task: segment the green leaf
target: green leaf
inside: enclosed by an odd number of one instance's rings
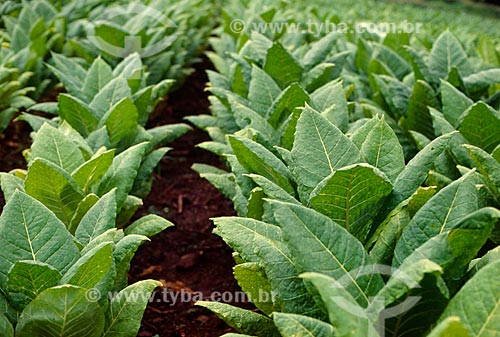
[[[470,143],[483,149],[489,153],[491,153],[498,144],[500,144],[500,114],[495,110],[483,102],[478,102],[473,105],[467,110],[462,115],[459,122],[459,130]]]
[[[84,163],[73,172],[72,175],[73,178],[78,184],[84,192],[88,192],[92,187],[95,184],[102,178],[112,164],[115,152],[115,150],[113,149],[100,153],[96,154],[92,159]]]
[[[45,64],[58,78],[66,89],[71,95],[75,96],[80,99],[86,99],[81,91],[82,82],[83,84],[87,73],[83,67],[73,59],[65,56],[61,54],[52,53],[52,60],[54,61],[55,67],[49,64]]]
[[[449,31],[445,30],[437,39],[432,48],[429,60],[429,65],[432,72],[441,79],[445,79],[448,75],[453,67],[455,67],[464,75],[468,75],[470,72],[470,66],[467,55],[457,38]]]
[[[289,193],[293,194],[294,190],[290,182],[290,173],[287,167],[274,154],[258,143],[247,138],[234,135],[230,135],[229,138],[229,142],[241,165],[247,170],[252,173],[260,174],[275,183]]]
[[[14,337],[14,329],[11,322],[8,319],[3,313],[0,313],[0,332],[3,336],[8,337]]]
[[[57,269],[45,263],[31,260],[24,261],[16,261],[8,273],[8,280],[6,286],[12,304],[22,311],[26,305],[37,297],[44,290],[54,286],[58,285],[61,275]]]
[[[279,337],[280,335],[272,320],[267,317],[249,310],[243,309],[222,303],[203,301],[197,301],[196,305],[204,307],[212,311],[221,319],[241,333],[260,336]]]
[[[7,273],[16,262],[22,260],[30,260],[45,263],[54,267],[60,272],[64,272],[79,258],[79,251],[72,238],[62,222],[51,212],[39,202],[24,193],[16,191],[5,207],[0,218],[0,232],[4,234],[0,238],[0,243],[3,248],[0,252],[0,284],[5,284]]]
[[[129,148],[114,158],[113,163],[108,171],[104,176],[99,187],[99,195],[102,195],[108,192],[114,188],[116,188],[116,197],[117,209],[120,210],[126,199],[128,194],[132,188],[145,153],[149,143],[141,143]]]
[[[348,272],[371,264],[371,259],[366,252],[362,244],[344,228],[338,225],[328,218],[313,210],[300,205],[291,204],[275,201],[269,201],[275,218],[282,231],[293,258],[299,267],[301,272],[316,272],[325,274],[337,280],[343,278],[346,282],[346,288],[356,301],[362,305],[366,305],[369,301],[369,297],[377,293],[384,283],[379,275],[371,275],[356,277]]]
[[[75,236],[80,243],[86,245],[96,237],[110,229],[115,227],[116,213],[116,190],[113,189],[98,200],[81,219],[75,232]]]
[[[292,171],[298,182],[303,185],[307,192],[311,191],[325,178],[339,168],[357,163],[361,161],[361,155],[355,145],[335,126],[313,109],[306,105],[298,120],[295,135],[295,139],[291,153],[293,160]]]
[[[82,92],[88,99],[92,99],[99,92],[104,88],[104,86],[112,80],[113,76],[111,67],[99,57],[94,60],[88,71],[87,75],[83,84]]]
[[[129,226],[124,231],[126,235],[135,234],[144,236],[151,237],[157,234],[170,227],[174,226],[174,224],[167,220],[157,215],[153,214],[148,214],[135,221]]]
[[[453,134],[454,133],[449,133],[437,138],[420,151],[407,165],[397,178],[393,185],[394,185],[393,191],[385,204],[384,211],[385,212],[384,217],[401,202],[409,197],[423,184],[427,177],[429,171],[436,159],[446,148]]]
[[[122,290],[112,299],[106,312],[106,322],[104,331],[101,337],[132,337],[136,336],[139,330],[143,313],[155,288],[161,286],[161,282],[150,280],[144,280],[133,284]]]
[[[433,237],[420,246],[409,256],[402,263],[400,268],[404,268],[420,260],[425,259],[431,260],[442,267],[444,272],[443,277],[445,280],[452,279],[456,280],[460,278],[464,275],[471,260],[475,257],[490,235],[493,225],[497,222],[500,217],[500,212],[492,207],[486,207],[468,215],[464,218],[451,230]],[[394,258],[393,266],[399,265],[399,261]]]
[[[455,181],[440,191],[427,202],[415,215],[408,226],[404,230],[395,250],[395,260],[402,261],[408,256],[417,248],[431,238],[452,229],[468,215],[478,210],[479,204],[477,192],[474,180],[470,174],[460,179]]]
[[[143,161],[138,171],[138,173],[131,191],[134,195],[140,198],[146,198],[150,191],[153,183],[153,172],[170,148],[163,147],[155,150],[149,153]]]
[[[471,337],[468,331],[464,326],[461,320],[458,316],[450,316],[443,320],[434,328],[432,330],[426,337],[446,337],[450,336],[457,337]]]
[[[274,296],[271,285],[265,274],[264,270],[260,267],[258,263],[252,262],[248,262],[246,263],[238,264],[233,268],[235,277],[240,287],[247,295],[250,301],[265,314],[268,315],[279,309],[275,309],[274,304]]]
[[[334,327],[328,323],[305,316],[293,314],[281,313],[277,312],[273,314],[274,322],[283,337],[298,337],[302,336],[319,337],[329,337],[334,336]]]
[[[73,336],[100,337],[102,334],[104,326],[104,314],[100,306],[95,302],[91,302],[86,299],[86,290],[75,286],[64,285],[48,289],[43,292],[33,301],[29,304],[20,316],[16,329],[16,336],[23,337],[50,337]]]
[[[288,249],[282,242],[280,227],[252,219],[231,217],[213,219],[216,228],[213,233],[221,236],[227,244],[240,254],[244,261],[260,263],[263,267],[267,277],[277,298],[275,305],[281,311],[291,313],[303,314],[315,317],[319,316],[317,308],[311,296],[307,291],[302,280],[298,277],[299,273],[297,264],[292,258]]]
[[[130,268],[130,263],[135,253],[142,243],[150,240],[146,236],[131,234],[127,235],[117,243],[113,255],[116,267],[115,291],[121,289],[127,285],[128,281],[127,274]]]
[[[348,128],[348,108],[345,93],[341,82],[332,81],[314,91],[311,95],[311,107],[318,111],[328,120],[343,132],[346,132]]]
[[[60,282],[62,284],[70,284],[87,289],[91,289],[95,287],[109,271],[112,266],[113,261],[112,256],[113,248],[114,244],[111,242],[105,242],[88,251],[78,260],[70,268],[63,276]]]
[[[378,337],[378,334],[368,319],[364,310],[341,284],[335,279],[319,273],[305,273],[300,276],[313,283],[320,294],[323,301],[328,311],[330,323],[334,326],[335,331],[334,336],[343,337]]]
[[[309,70],[325,60],[328,55],[332,50],[332,48],[340,35],[336,32],[331,32],[320,39],[310,44],[310,47],[307,52],[304,56],[302,60],[305,70]]]
[[[84,162],[83,156],[78,146],[69,139],[61,132],[57,129],[45,123],[37,133],[33,145],[31,146],[32,158],[42,158],[47,160],[68,172],[72,172],[74,170]]]
[[[282,44],[278,42],[274,42],[272,47],[267,52],[266,59],[264,65],[264,70],[273,77],[282,89],[284,89],[293,82],[300,82],[303,69],[288,51],[284,48]]]
[[[254,65],[252,68],[251,80],[250,84],[249,89],[248,99],[250,103],[250,107],[257,112],[264,117],[268,110],[273,104],[273,102],[277,99],[281,92],[280,88],[272,78],[266,72]]]
[[[130,97],[126,97],[121,100],[112,107],[102,117],[98,127],[102,127],[103,124],[106,125],[110,139],[110,144],[113,148],[122,141],[130,141],[137,131],[138,121],[138,111]]]
[[[6,173],[2,172],[1,174],[0,172],[0,183],[3,194],[4,197],[6,202],[10,199],[14,192],[18,190],[23,192],[25,191],[25,187],[24,180],[11,173]]]
[[[372,128],[372,123],[366,124],[366,128],[362,127],[355,132],[351,138],[354,142],[357,137],[356,134],[363,133],[361,146],[358,146],[362,155],[366,162],[379,169],[389,178],[391,182],[394,182],[405,167],[405,160],[402,146],[399,142],[397,137],[393,130],[385,121],[384,116],[380,120],[376,118],[373,120],[378,121]]]
[[[436,94],[431,86],[424,81],[418,79],[413,88],[413,91],[408,101],[407,120],[407,124],[409,128],[422,134],[432,140],[435,136],[433,130],[433,121],[428,107],[434,107],[438,106]]]
[[[131,97],[131,92],[126,79],[122,76],[119,76],[110,81],[92,100],[89,105],[92,110],[96,113],[96,117],[100,119],[116,104],[126,97]]]
[[[337,170],[325,179],[315,188],[311,194],[310,203],[311,207],[321,213],[326,215],[336,223],[345,228],[359,240],[364,243],[370,230],[373,220],[386,196],[392,191],[392,186],[385,175],[377,169],[367,164],[356,164],[356,165],[345,167]]]
[[[457,128],[460,117],[474,102],[448,82],[444,80],[441,80],[441,96],[443,108],[442,112],[447,121],[453,126]]]
[[[68,227],[68,231],[69,229],[70,233],[74,234],[80,222],[85,215],[90,209],[92,207],[99,201],[99,197],[93,193],[89,193],[91,194],[86,195],[78,205],[78,206],[72,218],[69,226]]]
[[[65,120],[76,130],[83,136],[86,137],[97,128],[98,120],[93,114],[89,106],[84,102],[75,97],[63,93],[58,96],[58,113],[61,119]]]
[[[34,160],[29,168],[28,173],[26,177],[25,184],[26,193],[43,203],[48,208],[62,221],[69,226],[80,202],[84,196],[83,192],[71,176],[64,170],[50,162],[40,158]]]
[[[471,279],[466,283],[450,302],[444,313],[441,317],[441,321],[445,320],[446,318],[456,316],[460,318],[464,327],[468,330],[471,336],[484,337],[497,335],[500,330],[500,320],[496,319],[500,316],[500,280],[498,276],[500,272],[500,261],[497,261],[484,267]]]
[[[308,102],[309,104],[310,98],[306,91],[297,83],[293,83],[283,91],[273,104],[269,109],[267,113],[269,123],[276,129],[280,127],[287,119],[293,112],[295,108],[302,107]]]

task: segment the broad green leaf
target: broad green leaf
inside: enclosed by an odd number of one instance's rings
[[[82,88],[83,93],[89,100],[93,98],[98,92],[102,90],[107,83],[110,82],[113,77],[112,70],[110,66],[98,56],[93,62],[89,69]]]
[[[258,263],[252,262],[238,264],[233,268],[235,277],[240,287],[246,294],[251,302],[265,314],[269,315],[275,311],[274,304],[274,296],[271,285],[265,274],[264,270],[260,267]]]
[[[144,280],[131,285],[119,292],[111,301],[105,315],[106,321],[104,331],[101,337],[132,337],[136,336],[139,330],[143,313],[155,288],[161,286],[161,282],[150,280]]]
[[[401,202],[409,197],[423,184],[427,177],[429,171],[437,157],[445,150],[453,134],[454,133],[449,133],[437,138],[420,151],[407,165],[397,178],[393,185],[394,185],[393,191],[385,204],[384,211],[384,217]]]
[[[121,100],[112,107],[102,116],[98,127],[102,127],[103,124],[106,125],[110,139],[110,144],[113,148],[122,141],[130,141],[137,131],[138,120],[138,112],[132,100],[128,97]]]
[[[450,316],[443,320],[434,328],[432,330],[426,337],[447,337],[451,336],[456,337],[471,337],[468,331],[464,326],[461,320],[458,316]]]
[[[272,47],[267,52],[266,59],[264,65],[264,69],[269,75],[273,77],[282,89],[284,89],[292,83],[295,82],[300,82],[303,69],[288,51],[283,46],[280,42],[274,42]]]
[[[72,218],[68,229],[70,233],[74,234],[80,222],[90,209],[92,207],[99,201],[99,197],[91,192],[83,198],[80,202]]]
[[[334,332],[335,328],[331,325],[322,321],[309,317],[300,315],[283,313],[278,312],[273,314],[273,319],[275,324],[283,337],[330,337],[335,335]]]
[[[3,313],[0,313],[0,334],[1,332],[2,336],[9,337],[14,337],[14,329],[12,324],[8,319]]]
[[[261,264],[272,287],[277,296],[275,307],[280,308],[282,312],[302,314],[314,317],[318,317],[318,310],[311,296],[307,291],[302,280],[298,277],[299,273],[296,261],[292,258],[288,249],[282,242],[280,227],[252,219],[231,217],[214,218],[215,229],[214,233],[221,236],[228,245],[241,255],[245,262],[255,262]]]
[[[328,120],[343,132],[346,132],[348,128],[348,110],[346,96],[341,82],[332,81],[314,91],[311,95],[311,107],[318,111]]]
[[[69,124],[83,136],[86,137],[97,128],[98,120],[94,115],[90,108],[86,103],[75,97],[63,93],[58,96],[58,113],[62,120],[66,120]]]
[[[79,251],[72,238],[62,222],[51,212],[39,202],[22,192],[16,191],[4,208],[0,220],[0,231],[2,235],[0,239],[1,248],[0,253],[0,284],[5,285],[7,273],[16,262],[22,260],[36,261],[48,264],[55,268],[60,272],[64,272],[79,258]]]
[[[441,266],[444,272],[443,277],[445,280],[450,279],[459,279],[464,275],[471,260],[475,257],[490,235],[493,225],[497,222],[500,217],[500,212],[494,208],[488,207],[479,210],[468,215],[464,218],[451,230],[433,237],[419,247],[401,263],[396,258],[393,262],[393,266],[402,265],[398,268],[403,268],[416,262],[423,259],[427,259]]]
[[[470,143],[483,149],[489,153],[494,150],[495,147],[500,144],[500,113],[484,103],[478,102],[473,105],[467,110],[464,112],[459,121],[459,130]]]
[[[54,62],[55,66],[48,64],[45,65],[56,75],[68,92],[72,95],[77,97],[81,99],[86,99],[81,91],[81,87],[84,82],[86,76],[86,72],[81,65],[72,59],[65,56],[61,54],[52,53],[52,59]]]
[[[293,203],[298,203],[298,201],[291,195],[275,183],[260,175],[252,174],[247,175],[263,190],[267,197],[278,200]]]
[[[92,187],[95,184],[102,178],[112,164],[115,152],[115,150],[113,149],[95,155],[95,156],[88,161],[84,163],[72,172],[72,177],[78,184],[84,192],[88,192]]]
[[[90,250],[80,257],[63,276],[60,282],[62,284],[70,284],[87,289],[91,289],[95,287],[109,271],[112,266],[113,261],[112,256],[113,248],[114,244],[111,242],[105,242]]]
[[[290,173],[287,167],[274,154],[258,143],[243,137],[233,135],[228,137],[231,146],[241,165],[249,172],[259,174],[274,182],[290,194],[294,194],[294,190],[290,182]]]
[[[362,156],[366,161],[366,162],[379,169],[389,178],[391,182],[394,182],[405,167],[405,162],[403,149],[399,142],[397,137],[393,130],[385,121],[384,117],[383,117],[370,129],[371,123],[367,126],[369,130],[364,138],[363,136],[363,141],[359,147]],[[357,137],[353,134],[352,138],[353,142]]]
[[[57,129],[45,123],[36,134],[33,145],[31,146],[32,158],[43,158],[55,164],[69,173],[74,170],[84,162],[83,156],[78,146],[69,139],[61,132]]]
[[[500,164],[490,155],[485,151],[477,147],[470,145],[464,145],[473,160],[476,167],[480,173],[484,176],[486,183],[488,187],[492,192],[494,197],[496,198],[500,197],[499,191],[500,185]]]
[[[16,176],[14,174],[1,172],[3,173],[0,173],[0,183],[3,194],[4,197],[6,202],[10,199],[14,192],[18,190],[24,192],[25,190],[25,184],[23,179]]]
[[[470,72],[470,66],[467,55],[457,39],[450,31],[445,30],[438,38],[434,44],[430,53],[429,64],[431,71],[440,78],[445,79],[451,71],[452,67],[456,67],[463,75],[468,75]]]
[[[26,177],[25,184],[26,193],[43,203],[48,208],[65,224],[69,226],[80,202],[84,196],[83,192],[71,176],[65,171],[49,161],[40,158],[34,160],[29,168],[28,173]]]
[[[372,324],[369,320],[363,307],[361,307],[346,289],[343,284],[339,284],[339,281],[326,275],[312,272],[314,273],[303,273],[301,277],[313,283],[320,295],[328,311],[330,323],[334,326],[334,336],[343,337],[378,337],[379,335]]]
[[[101,234],[105,232],[109,229],[115,227],[116,213],[116,190],[113,189],[98,200],[88,211],[82,218],[78,225],[75,232],[75,236],[79,242],[85,245]]]
[[[451,301],[441,317],[441,321],[454,316],[459,317],[463,325],[469,332],[471,336],[483,337],[490,336],[498,336],[500,329],[500,320],[498,319],[500,315],[500,280],[498,276],[500,272],[500,261],[497,261],[484,267],[471,279],[464,285]]]
[[[433,237],[448,231],[452,229],[468,215],[478,210],[479,204],[477,192],[474,179],[470,174],[458,180],[457,180],[440,191],[427,202],[414,216],[408,226],[404,229],[400,239],[395,249],[395,260],[402,261],[421,245]]]
[[[153,172],[165,155],[170,149],[163,147],[155,150],[148,154],[142,163],[138,171],[138,173],[131,191],[135,196],[142,198],[146,198],[150,191],[153,183]]]
[[[437,95],[431,86],[424,81],[418,80],[413,87],[413,91],[408,101],[407,120],[407,124],[410,129],[418,132],[424,135],[429,139],[433,139],[434,137],[432,118],[429,112],[429,107],[434,107],[438,106]]]
[[[364,243],[370,230],[373,220],[386,196],[392,191],[392,186],[385,175],[380,171],[370,165],[364,164],[357,164],[352,166],[348,166],[337,170],[318,184],[311,194],[310,203],[311,207],[317,211],[326,215],[336,223],[345,228],[359,240]]]
[[[494,69],[489,69],[477,72],[468,76],[464,77],[463,81],[465,85],[468,90],[473,92],[475,91],[479,91],[487,89],[491,85],[500,83],[500,78],[499,80],[500,72],[500,68],[492,68]]]
[[[127,274],[130,268],[130,263],[135,253],[142,243],[150,240],[146,236],[131,234],[127,235],[116,244],[116,247],[113,253],[113,257],[115,262],[116,268],[115,290],[119,290],[125,287],[128,283]]]
[[[310,48],[304,56],[302,60],[305,70],[309,70],[325,60],[329,53],[331,52],[332,48],[339,36],[338,32],[331,32],[320,39],[310,44]]]
[[[99,304],[95,302],[91,302],[86,299],[86,289],[68,285],[49,288],[43,292],[33,301],[29,304],[20,316],[16,329],[16,336],[23,337],[50,337],[73,336],[100,337],[102,334],[104,326],[104,314]]]
[[[473,101],[445,80],[441,80],[441,88],[440,86],[443,109],[442,111],[444,116],[449,123],[457,128],[460,117],[473,103]]]
[[[295,135],[295,139],[291,153],[293,160],[292,171],[298,182],[302,184],[307,191],[311,191],[325,178],[339,168],[354,164],[361,161],[361,155],[355,145],[335,126],[313,109],[306,105],[298,120]]]
[[[116,197],[117,209],[120,210],[124,203],[133,185],[145,153],[148,143],[141,143],[129,148],[114,158],[113,163],[108,171],[104,176],[99,187],[99,195],[102,195],[108,192],[114,188],[116,188]]]
[[[144,236],[151,237],[157,234],[170,227],[175,226],[171,222],[157,215],[153,214],[148,214],[135,221],[129,226],[124,231],[126,235],[135,234]]]
[[[248,96],[248,99],[250,103],[250,107],[257,112],[264,117],[268,110],[273,104],[273,103],[280,94],[281,90],[274,80],[265,71],[254,65],[252,68],[252,72],[251,79]]]
[[[100,119],[117,103],[123,99],[127,97],[131,97],[131,92],[126,79],[122,76],[120,76],[115,78],[105,85],[105,86],[92,100],[89,104],[90,108],[96,113],[96,117]]]
[[[267,113],[269,123],[275,128],[277,128],[283,124],[286,120],[293,112],[295,108],[302,107],[310,101],[310,97],[299,84],[293,83],[283,91],[280,95],[269,109]]]
[[[249,310],[239,308],[223,303],[203,301],[197,301],[196,305],[204,307],[212,311],[220,318],[239,332],[246,334],[261,336],[278,337],[281,335],[280,334],[270,318]]]
[[[54,286],[58,285],[61,275],[54,267],[42,262],[30,260],[26,260],[24,261],[16,261],[8,273],[8,280],[6,286],[11,303],[21,310],[23,310],[26,305],[37,297],[44,290]]]
[[[345,229],[323,215],[313,210],[300,205],[291,204],[275,201],[269,201],[278,224],[281,228],[287,245],[290,249],[292,258],[299,267],[301,272],[316,272],[325,274],[337,280],[344,279],[346,288],[356,301],[362,305],[366,305],[369,301],[369,297],[377,293],[384,283],[379,275],[361,275],[357,278],[357,271],[361,268],[372,265],[371,260],[361,243]],[[354,270],[354,274],[349,273]]]

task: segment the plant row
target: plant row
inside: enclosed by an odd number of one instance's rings
[[[499,315],[500,291],[499,231],[500,145],[500,71],[495,44],[484,38],[473,40],[474,49],[464,47],[452,32],[446,31],[434,36],[427,47],[411,34],[341,34],[336,31],[316,38],[305,34],[265,32],[231,33],[229,25],[233,18],[249,18],[247,24],[290,20],[287,13],[249,5],[249,8],[227,9],[226,24],[211,41],[213,52],[207,53],[218,71],[208,71],[212,115],[188,117],[189,121],[208,132],[213,140],[198,145],[223,157],[230,171],[196,163],[193,168],[232,200],[239,216],[214,218],[215,230],[235,251],[234,277],[258,309],[259,313],[220,303],[200,302],[241,333],[224,336],[452,336],[498,336],[500,325],[494,318]]]
[[[146,128],[149,115],[172,87],[186,76],[205,42],[204,37],[210,29],[209,2],[187,0],[175,5],[167,1],[122,3],[110,6],[95,2],[69,2],[64,5],[41,1],[26,3],[7,2],[2,5],[4,47],[2,51],[2,95],[1,130],[5,127],[20,108],[29,108],[18,118],[27,122],[33,130],[31,147],[23,152],[28,167],[0,174],[0,184],[6,203],[0,216],[0,228],[2,247],[0,266],[0,335],[5,336],[136,336],[151,292],[162,283],[148,279],[128,286],[128,272],[132,258],[141,244],[173,224],[157,215],[149,214],[133,221],[134,215],[150,191],[154,169],[169,150],[165,145],[191,129],[187,124],[175,124]],[[92,35],[103,41],[128,36],[141,36],[144,44],[137,50],[124,50],[125,45],[114,44],[123,54],[91,43]],[[56,81],[61,89],[56,102],[35,103],[27,94],[37,88],[35,99]],[[145,55],[143,51],[154,45],[163,47],[154,55]],[[172,26],[165,28],[161,19],[172,17]],[[143,17],[136,17],[142,9],[147,9]]]

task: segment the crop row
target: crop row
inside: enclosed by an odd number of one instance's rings
[[[207,53],[218,71],[209,71],[212,115],[189,117],[191,122],[209,133],[212,140],[198,145],[223,157],[230,168],[229,172],[198,163],[192,167],[233,201],[238,217],[214,218],[215,230],[235,252],[234,274],[243,290],[249,293],[260,313],[220,303],[200,302],[241,333],[224,336],[365,336],[498,336],[500,325],[495,319],[500,313],[499,209],[500,165],[500,73],[498,53],[493,42],[484,37],[471,43],[477,48],[465,48],[454,34],[446,30],[432,36],[427,48],[415,34],[398,33],[380,34],[342,34],[334,31],[315,38],[289,32],[245,31],[235,35],[229,23],[238,18],[250,18],[244,23],[248,28],[286,19],[287,13],[249,4],[247,8],[228,9],[225,25],[211,41],[213,52]],[[274,294],[264,298],[261,293]]]
[[[187,124],[174,124],[145,129],[149,115],[168,92],[187,76],[200,51],[204,49],[205,37],[211,29],[210,6],[205,2],[187,0],[173,5],[167,1],[136,2],[108,5],[100,1],[55,3],[43,0],[30,2],[6,2],[2,4],[2,40],[0,77],[1,87],[0,131],[7,127],[11,118],[20,108],[30,108],[17,118],[26,121],[33,130],[31,147],[23,152],[28,168],[0,174],[0,183],[6,203],[0,216],[1,250],[0,265],[0,336],[136,336],[142,316],[152,291],[162,283],[149,279],[128,286],[128,272],[132,258],[141,244],[173,224],[152,213],[129,223],[151,188],[153,171],[169,149],[165,145],[191,129]],[[34,103],[38,98],[51,90],[62,91],[55,102]],[[140,36],[139,44],[127,45],[127,41],[116,42],[126,36]],[[159,44],[163,47],[153,55],[147,55],[150,47]],[[169,26],[165,28],[164,18],[172,18]]]

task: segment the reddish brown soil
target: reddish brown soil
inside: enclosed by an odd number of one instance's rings
[[[230,250],[218,236],[211,234],[212,228],[210,218],[220,216],[234,214],[232,204],[226,199],[211,185],[190,168],[193,163],[203,163],[222,167],[218,157],[193,146],[210,138],[201,130],[193,130],[170,145],[173,149],[161,162],[160,171],[154,175],[153,188],[140,213],[157,213],[174,222],[176,227],[152,238],[152,241],[143,245],[134,258],[130,273],[130,282],[148,278],[162,280],[166,289],[174,294],[191,293],[208,298],[214,292],[227,292],[233,294],[240,290],[232,275],[233,261]],[[157,289],[157,297],[146,310],[139,336],[153,336],[157,334],[161,337],[185,336],[190,337],[215,337],[233,331],[208,310],[194,306],[193,302],[175,303],[165,303],[162,293],[167,290]],[[163,124],[182,122],[185,116],[205,113],[209,113],[208,103],[204,87],[207,80],[204,70],[208,66],[206,62],[197,67],[196,72],[187,80],[183,86],[160,105],[152,117],[150,127]],[[168,296],[168,300],[172,301],[172,297]]]

